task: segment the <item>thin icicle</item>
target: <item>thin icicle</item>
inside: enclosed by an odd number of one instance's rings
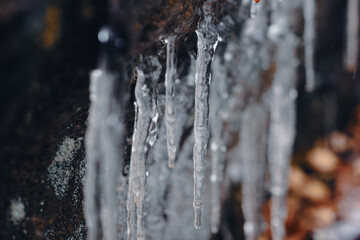
[[[176,36],[169,36],[165,41],[167,44],[167,49],[166,72],[165,76],[166,98],[165,114],[166,132],[167,137],[168,159],[168,164],[171,169],[175,166],[176,152],[177,147],[175,138],[176,130],[176,122],[175,99],[175,92],[176,70],[176,40],[177,42]]]
[[[226,71],[225,67],[220,61],[220,59],[215,59],[212,70],[214,79],[211,84],[210,105],[210,119],[211,141],[210,145],[211,155],[211,174],[210,178],[211,184],[211,229],[212,233],[217,233],[220,219],[220,184],[222,180],[226,148],[223,133],[224,115],[224,104],[227,104],[227,100]]]
[[[315,85],[315,81],[314,60],[314,51],[315,29],[315,23],[316,25],[315,19],[316,7],[315,0],[304,0],[303,4],[304,26],[304,38],[305,60],[306,83],[305,89],[310,92],[314,89]]]
[[[295,83],[295,68],[293,62],[297,39],[291,32],[287,32],[283,41],[278,47],[277,58],[277,67],[270,93],[270,121],[268,158],[270,165],[270,172],[271,176],[270,191],[272,196],[271,205],[271,218],[272,240],[280,240],[284,239],[285,233],[284,223],[286,215],[286,200],[289,162],[295,135],[295,108],[296,90],[294,89]]]
[[[141,69],[137,68],[137,80],[135,89],[136,105],[135,103],[136,112],[136,116],[133,137],[133,142],[131,155],[130,172],[129,186],[127,203],[128,217],[128,239],[145,239],[144,225],[143,220],[143,211],[146,188],[146,160],[149,152],[156,138],[158,115],[154,97],[154,90],[149,89],[154,83],[148,80],[149,76],[144,73]],[[159,73],[157,70],[154,74],[150,74],[151,80],[158,77]],[[158,65],[154,62],[154,58],[150,58],[150,64]],[[145,69],[147,67],[152,68],[152,66],[145,65]]]
[[[211,76],[211,63],[215,50],[217,44],[218,38],[212,6],[215,2],[214,0],[208,0],[203,4],[204,19],[200,22],[196,32],[198,39],[197,50],[198,48],[196,63],[195,86],[195,111],[194,134],[195,141],[194,150],[194,198],[193,205],[195,213],[195,219],[194,224],[195,228],[201,228],[201,215],[203,207],[203,189],[206,165],[206,157],[207,145],[209,134],[208,120],[209,106],[209,91]]]
[[[99,69],[94,71],[91,73],[90,92],[91,105],[89,119],[89,125],[86,136],[87,162],[87,170],[84,190],[85,200],[85,212],[84,210],[88,231],[88,240],[95,240],[101,238],[100,221],[100,202],[99,195],[96,193],[100,190],[99,181],[99,177],[98,164],[99,166],[102,152],[97,150],[99,143],[98,137],[100,133],[101,123],[101,107],[100,99],[104,96],[101,96],[99,90],[101,79],[103,75],[103,71]]]
[[[357,0],[348,0],[347,3],[347,14],[346,41],[345,64],[346,69],[349,71],[354,71],[357,67],[357,62],[359,46],[359,1]]]
[[[138,136],[137,122],[138,120],[138,109],[136,101],[134,104],[135,106],[135,124],[133,134],[132,142],[131,157],[129,175],[129,183],[127,201],[127,230],[128,240],[135,240],[136,238],[136,205],[135,205],[137,201],[136,198],[136,194],[138,187],[138,182],[137,169],[138,161],[135,160],[136,148],[136,146],[140,146],[138,142],[138,138],[135,137]]]
[[[250,104],[243,113],[241,128],[240,144],[241,144],[240,152],[243,169],[242,196],[243,196],[242,203],[242,208],[245,220],[244,227],[245,236],[247,240],[257,240],[260,233],[261,217],[261,208],[263,201],[264,192],[265,188],[264,184],[265,180],[266,156],[267,119],[267,115],[264,107],[259,104]]]
[[[147,111],[151,111],[151,98],[148,87],[145,83],[145,79],[144,74],[141,70],[137,69],[138,78],[137,79],[137,83],[135,89],[135,94],[138,105],[137,133],[135,145],[132,146],[135,148],[135,159],[134,159],[137,163],[137,168],[138,188],[135,193],[136,200],[137,214],[137,239],[140,240],[145,239],[142,217],[143,217],[143,205],[145,197],[146,171],[146,165],[147,137],[148,136],[152,117]]]

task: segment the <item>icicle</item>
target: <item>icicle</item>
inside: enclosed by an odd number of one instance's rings
[[[84,212],[88,229],[88,240],[95,240],[101,238],[101,230],[99,229],[100,223],[100,207],[99,209],[100,200],[97,193],[99,190],[99,176],[98,167],[101,157],[101,152],[97,150],[99,143],[98,137],[100,133],[101,119],[101,103],[98,103],[102,96],[100,95],[99,90],[101,77],[104,73],[100,69],[92,72],[91,77],[90,87],[91,109],[90,107],[89,125],[86,137],[87,159],[87,169],[84,194],[85,194],[85,210]]]
[[[123,134],[123,128],[118,111],[122,107],[116,103],[117,99],[113,98],[109,99],[107,112],[104,125],[101,130],[100,139],[102,146],[103,153],[102,156],[102,162],[100,165],[100,171],[102,171],[100,181],[102,191],[101,216],[102,220],[103,234],[105,239],[114,239],[118,238],[117,225],[118,216],[117,207],[117,191],[116,191],[119,178],[121,174],[120,170],[121,168],[122,158],[120,157],[122,153],[121,149],[121,145]],[[111,75],[107,77],[108,84],[108,91],[112,96],[116,95],[111,93],[114,89],[116,78]],[[107,83],[103,82],[101,84],[106,86]]]
[[[265,189],[264,185],[265,179],[266,155],[266,144],[267,121],[268,121],[266,112],[263,106],[259,104],[252,104],[244,110],[241,128],[240,142],[241,146],[240,150],[243,172],[242,194],[243,198],[242,203],[242,208],[245,220],[244,227],[244,232],[247,240],[257,240],[260,233],[261,217],[261,208]]]
[[[154,97],[155,90],[151,90],[149,84],[153,85],[155,83],[149,81],[148,77],[141,69],[137,68],[137,80],[135,90],[136,104],[135,102],[136,116],[133,137],[133,142],[131,156],[129,185],[127,202],[128,218],[128,239],[136,239],[140,240],[145,238],[143,218],[143,211],[146,188],[146,178],[147,174],[146,165],[146,160],[150,149],[154,143],[156,138],[158,115]],[[154,72],[156,73],[150,74],[151,80],[158,79],[159,71]],[[154,62],[154,58],[150,58],[143,61],[156,65]],[[146,65],[144,69],[148,68],[153,68]]]
[[[91,75],[91,96],[92,104],[90,112],[89,128],[87,135],[87,145],[88,171],[86,179],[85,192],[85,215],[86,213],[89,232],[89,239],[98,239],[100,233],[98,228],[99,224],[99,216],[101,220],[105,239],[112,239],[117,237],[117,226],[118,212],[111,209],[117,209],[117,194],[116,190],[120,166],[119,155],[119,147],[121,143],[123,127],[119,119],[121,114],[118,110],[113,112],[114,108],[121,108],[114,96],[113,89],[114,91],[115,76],[108,72],[99,69],[93,71]]]
[[[172,168],[175,166],[176,150],[177,146],[175,141],[176,127],[176,121],[175,100],[174,102],[175,94],[176,67],[176,41],[177,41],[175,36],[169,36],[165,41],[167,44],[167,49],[166,72],[165,77],[166,95],[165,118],[167,139],[168,157],[169,158],[168,163],[169,167]]]
[[[85,196],[85,215],[88,227],[88,239],[114,239],[118,238],[118,228],[117,224],[120,219],[121,212],[117,212],[118,206],[118,200],[117,185],[121,178],[120,168],[122,161],[122,153],[121,149],[123,134],[123,125],[121,121],[123,115],[121,106],[122,100],[118,97],[119,83],[117,77],[106,69],[107,61],[106,54],[101,60],[100,68],[93,71],[91,75],[90,91],[91,105],[89,119],[89,125],[86,137],[87,149],[87,172],[84,192]],[[99,33],[98,39],[106,45],[112,36],[112,32],[108,28],[103,28]],[[102,231],[98,227],[102,225]]]
[[[315,81],[314,60],[314,50],[315,28],[315,19],[316,7],[315,0],[304,0],[303,4],[304,26],[304,38],[305,60],[306,82],[306,90],[310,92],[314,89],[315,85]]]
[[[193,182],[192,175],[192,161],[191,161],[193,152],[194,140],[193,133],[190,133],[183,141],[181,150],[178,155],[176,167],[173,169],[169,184],[172,186],[169,190],[167,196],[167,225],[162,239],[182,239],[186,240],[199,239],[211,239],[210,226],[209,221],[204,221],[200,229],[193,228],[193,215],[191,198],[193,198],[193,190],[192,186]],[[210,201],[204,201],[204,210],[202,214],[204,219],[209,219]],[[204,199],[210,199],[210,192],[208,188],[208,181],[206,181],[206,185],[204,187]]]
[[[132,144],[131,155],[129,175],[129,183],[127,201],[127,230],[128,240],[136,240],[136,204],[137,200],[136,195],[138,188],[139,182],[137,174],[137,168],[138,162],[135,157],[136,151],[136,147],[141,148],[143,147],[139,141],[137,136],[138,136],[137,122],[138,120],[138,107],[136,102],[134,103],[135,111],[135,124],[133,133]]]
[[[169,183],[168,180],[173,172],[168,166],[164,163],[168,161],[166,138],[166,134],[165,119],[163,120],[158,131],[159,137],[154,145],[154,150],[150,152],[148,162],[152,162],[147,167],[148,174],[146,187],[147,189],[146,198],[144,208],[144,220],[146,228],[146,239],[164,239],[164,229],[168,227],[168,223],[164,216],[168,207],[165,202],[168,192],[167,192]],[[165,107],[164,103],[161,107]]]
[[[347,20],[346,35],[347,39],[346,43],[345,62],[345,66],[348,71],[353,71],[357,68],[357,64],[359,39],[359,1],[357,0],[348,0],[347,3]]]
[[[270,172],[271,176],[270,191],[272,196],[271,205],[271,218],[272,240],[283,240],[285,235],[284,223],[286,215],[286,211],[287,177],[291,152],[295,134],[295,108],[296,90],[294,89],[295,83],[295,68],[293,65],[294,54],[297,42],[296,37],[289,30],[284,37],[282,43],[278,46],[277,59],[277,67],[273,82],[271,89],[270,104],[270,118],[269,140],[268,157],[270,165]]]
[[[209,135],[208,122],[209,104],[208,100],[209,96],[210,72],[211,62],[214,55],[218,37],[215,25],[214,14],[212,7],[215,1],[211,0],[207,0],[203,6],[204,18],[202,22],[200,22],[196,33],[198,38],[196,66],[195,85],[196,83],[195,94],[195,111],[194,134],[195,141],[194,150],[194,200],[193,205],[195,212],[195,220],[194,224],[195,228],[201,228],[201,216],[203,205],[203,188],[205,175],[207,143]]]
[[[220,219],[220,184],[222,180],[222,174],[224,166],[225,154],[226,149],[223,131],[224,117],[224,105],[227,103],[226,73],[226,68],[220,63],[220,59],[215,59],[212,72],[214,80],[211,84],[210,105],[210,119],[211,141],[210,145],[211,153],[211,174],[210,178],[211,186],[211,229],[212,233],[217,233]]]
[[[284,223],[287,211],[286,204],[286,200],[289,162],[295,135],[295,100],[298,92],[294,89],[295,83],[295,64],[296,66],[295,51],[298,40],[290,30],[290,21],[293,10],[302,2],[298,1],[272,1],[271,7],[272,11],[271,20],[272,22],[268,32],[268,37],[277,47],[276,71],[270,91],[269,110],[270,108],[270,122],[268,142],[268,155],[271,180],[270,178],[271,205],[271,231],[273,240],[282,240],[285,236],[285,230]]]

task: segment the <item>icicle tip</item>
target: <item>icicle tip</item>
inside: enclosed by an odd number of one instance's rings
[[[212,225],[211,228],[211,233],[214,234],[218,233],[219,230],[217,225]]]
[[[202,207],[194,207],[195,213],[194,227],[197,229],[200,229],[201,227],[201,223],[202,211]]]
[[[174,168],[175,166],[175,162],[171,161],[169,161],[168,166],[170,168]]]
[[[309,93],[313,92],[314,88],[314,84],[309,84],[307,83],[305,87],[305,90]]]

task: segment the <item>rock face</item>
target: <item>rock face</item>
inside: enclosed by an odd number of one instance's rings
[[[151,149],[143,154],[148,157],[146,173],[148,189],[144,198],[144,233],[137,229],[138,234],[145,234],[145,239],[175,239],[179,237],[186,239],[243,239],[244,234],[240,226],[244,223],[239,196],[239,176],[232,177],[238,166],[231,161],[214,172],[205,182],[203,227],[201,231],[193,229],[192,196],[192,155],[193,149],[192,116],[195,86],[195,59],[203,49],[197,49],[197,23],[206,21],[202,8],[204,0],[111,1],[107,2],[98,0],[31,2],[17,0],[0,3],[0,67],[0,107],[1,111],[0,124],[0,226],[0,239],[87,239],[87,230],[84,215],[84,200],[83,187],[87,163],[85,150],[89,111],[89,86],[90,72],[99,66],[104,55],[108,60],[106,68],[122,80],[129,76],[128,82],[120,87],[124,95],[123,112],[125,117],[123,142],[124,148],[123,164],[120,171],[125,180],[117,187],[127,190],[135,117],[134,102],[144,90],[139,84],[139,73],[144,72],[143,86],[157,86],[150,91],[158,91],[157,108],[159,121],[152,114],[149,119],[156,122],[158,131],[156,141],[152,140],[151,131],[144,141]],[[224,42],[220,42],[217,51],[219,58],[212,64],[216,71],[213,75],[225,83],[214,86],[245,101],[232,102],[221,98],[221,91],[214,90],[218,97],[214,99],[210,95],[210,104],[220,106],[222,117],[216,118],[218,114],[210,112],[210,116],[217,121],[209,123],[216,127],[226,122],[216,136],[219,140],[227,130],[226,143],[213,141],[211,145],[211,156],[217,155],[219,164],[225,161],[221,152],[229,151],[227,158],[236,160],[240,124],[251,123],[251,119],[241,120],[237,117],[231,118],[244,109],[248,112],[263,98],[271,83],[275,68],[270,64],[267,71],[260,73],[258,62],[266,62],[257,51],[274,51],[262,37],[262,24],[267,25],[266,19],[261,19],[261,9],[252,12],[259,20],[247,22],[251,11],[240,12],[240,1],[211,1],[209,10],[213,15],[212,20]],[[322,79],[314,93],[308,94],[303,91],[302,55],[297,56],[300,63],[298,74],[297,128],[298,134],[295,140],[295,150],[308,147],[308,143],[321,134],[344,126],[350,111],[356,102],[357,74],[342,71],[343,35],[340,30],[344,27],[345,4],[334,0],[329,2],[317,12],[318,27],[315,54],[315,72]],[[179,109],[175,123],[183,129],[174,139],[178,148],[177,161],[173,170],[167,167],[167,158],[165,122],[165,81],[167,52],[165,39],[176,35],[176,67],[174,106]],[[210,182],[225,177],[224,183],[213,191],[220,191],[211,197],[212,201],[221,203],[220,224],[215,218],[210,228]],[[99,44],[99,29],[105,26],[113,31],[113,45]],[[236,74],[247,80],[243,82],[244,89],[239,89],[231,80]],[[118,238],[126,238],[126,223],[119,220],[122,231]],[[250,148],[248,153],[240,156],[262,154]],[[229,119],[225,115],[229,109],[237,110]],[[241,32],[248,30],[247,37],[236,38]],[[251,224],[247,224],[247,236],[251,236]],[[126,202],[122,202],[123,211],[119,214],[126,214]],[[296,26],[295,33],[300,36],[301,26]],[[241,42],[240,49],[231,39]],[[251,32],[253,23],[259,31]],[[242,68],[245,63],[250,65],[250,69]],[[302,15],[295,11],[295,19]],[[256,202],[256,208],[260,208],[261,203]],[[225,176],[221,173],[225,167]]]
[[[95,67],[98,55],[97,31],[105,16],[102,10],[106,7],[92,2],[81,3],[61,2],[47,2],[35,1],[30,4],[14,3],[7,2],[1,4],[9,7],[7,12],[2,15],[0,26],[2,33],[1,38],[0,71],[4,80],[1,84],[1,108],[3,112],[0,127],[1,142],[0,157],[3,163],[0,169],[1,219],[2,229],[0,233],[0,239],[65,239],[69,238],[80,239],[85,238],[85,225],[82,209],[83,194],[82,183],[85,172],[85,154],[84,141],[88,112],[88,85],[89,71]]]

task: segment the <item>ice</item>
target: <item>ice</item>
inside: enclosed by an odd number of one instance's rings
[[[176,36],[171,36],[166,39],[167,47],[166,72],[165,77],[166,97],[165,116],[166,128],[167,142],[169,162],[168,163],[169,167],[172,168],[175,166],[176,150],[175,134],[177,133],[176,128],[176,117],[175,102],[174,104],[175,98],[175,92],[176,70],[176,40],[177,42]]]
[[[212,11],[211,6],[214,1],[210,0],[205,2],[203,6],[204,18],[200,23],[196,32],[198,39],[197,47],[198,51],[196,60],[195,89],[195,111],[194,134],[195,141],[194,150],[194,200],[193,205],[195,212],[195,220],[194,224],[195,228],[201,228],[201,215],[203,207],[203,188],[206,166],[206,158],[207,144],[209,136],[208,116],[209,114],[209,92],[211,76],[211,63],[218,40],[217,31],[215,25],[214,13]]]
[[[245,221],[244,228],[244,232],[247,240],[255,240],[259,238],[261,222],[261,209],[263,201],[265,189],[266,163],[267,135],[267,128],[268,116],[264,106],[257,103],[249,105],[244,111],[241,126],[241,135],[240,140],[241,150],[240,154],[243,168],[242,195],[243,195],[242,206]]]
[[[257,14],[259,10],[259,8],[261,8],[263,4],[264,1],[256,2],[258,1],[252,0],[250,11],[250,14],[251,18],[256,18]]]
[[[155,98],[156,92],[154,81],[156,81],[160,73],[159,64],[156,58],[151,57],[144,60],[145,65],[137,68],[137,80],[135,90],[136,103],[135,104],[136,113],[131,156],[129,179],[129,184],[127,204],[128,216],[128,239],[145,239],[143,216],[143,212],[146,189],[146,174],[147,170],[146,161],[149,152],[155,140],[157,131],[156,129],[158,117],[157,108]],[[148,68],[152,70],[155,66],[155,71],[150,73],[145,73],[141,68],[146,69]]]
[[[117,238],[118,234],[117,230],[118,214],[117,193],[116,189],[119,181],[120,165],[122,161],[120,147],[122,143],[122,138],[123,126],[121,120],[122,114],[121,105],[116,98],[116,76],[107,70],[103,64],[103,67],[92,71],[91,78],[90,91],[92,104],[90,110],[88,131],[86,136],[87,156],[87,169],[85,185],[85,215],[88,227],[88,235],[89,239],[99,239],[103,232],[105,239],[112,239]],[[103,229],[99,229],[100,223]]]
[[[215,58],[212,71],[213,79],[211,83],[210,104],[210,126],[211,138],[210,142],[211,158],[211,173],[210,177],[211,187],[211,229],[212,233],[217,233],[220,219],[221,193],[220,185],[222,181],[225,161],[226,142],[224,134],[224,125],[227,113],[227,109],[226,106],[228,102],[227,88],[226,73],[226,68],[219,58]]]
[[[161,72],[161,65],[156,56],[135,55],[131,62],[135,89],[118,86],[125,77],[118,75],[121,71],[109,70],[101,57],[99,67],[91,74],[91,104],[88,131],[86,136],[87,156],[87,170],[85,186],[85,213],[89,239],[208,239],[211,232],[216,233],[220,230],[225,239],[229,239],[229,232],[220,224],[222,200],[233,183],[237,184],[241,181],[243,190],[242,207],[245,220],[244,231],[247,239],[256,239],[261,231],[263,222],[260,209],[265,192],[265,172],[270,171],[270,190],[272,197],[271,216],[272,240],[284,239],[284,222],[286,214],[287,171],[295,134],[295,71],[299,60],[294,57],[299,42],[292,29],[296,15],[292,14],[294,9],[299,10],[301,1],[261,1],[245,0],[240,2],[228,1],[231,6],[236,6],[233,12],[220,19],[215,18],[218,1],[208,0],[201,7],[193,10],[203,13],[198,22],[196,49],[182,49],[183,38],[189,40],[193,36],[168,36],[166,40],[166,71]],[[314,13],[311,8],[312,0],[306,0],[304,9],[305,29],[304,34],[306,66],[308,85],[314,86],[313,52],[314,30]],[[126,140],[132,145],[129,172],[123,158],[124,121],[135,118],[132,140]],[[129,109],[124,109],[124,96],[128,92],[135,95],[135,116],[131,116]],[[103,28],[97,36],[103,45],[113,41],[115,35],[109,28]],[[210,139],[209,156],[212,168],[206,171],[206,158],[209,135]],[[222,40],[214,58],[218,39]],[[191,226],[195,211],[195,228]],[[176,62],[178,51],[182,61]],[[268,153],[269,167],[265,164]],[[191,45],[191,40],[185,44],[187,48]]]
[[[284,42],[278,47],[277,58],[277,68],[271,88],[269,108],[270,106],[270,126],[268,144],[268,157],[270,165],[270,171],[271,177],[270,190],[272,198],[271,205],[271,221],[272,235],[274,240],[282,240],[285,235],[284,222],[286,215],[286,199],[288,179],[288,171],[290,159],[295,133],[295,97],[291,92],[295,91],[295,68],[292,63],[297,42],[296,37],[289,31],[285,36]]]
[[[353,71],[357,68],[357,64],[359,39],[359,2],[356,0],[348,0],[347,3],[347,12],[346,41],[345,64],[346,69],[349,71]]]
[[[315,0],[303,0],[304,30],[304,38],[305,60],[306,82],[306,90],[310,92],[314,89],[315,85],[315,81],[314,60],[314,51],[315,31],[316,23],[315,19],[316,13],[316,7]]]

